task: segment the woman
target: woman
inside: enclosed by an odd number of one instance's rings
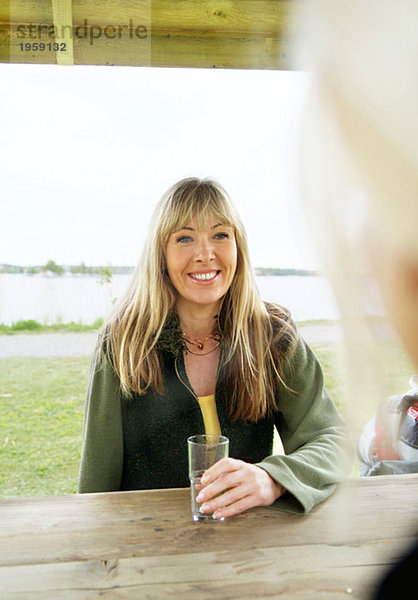
[[[169,190],[158,204],[142,260],[135,271],[130,289],[105,327],[93,361],[87,399],[79,491],[87,492],[188,486],[186,437],[198,433],[222,433],[230,439],[230,458],[222,460],[206,472],[199,500],[203,502],[201,511],[215,514],[215,518],[229,517],[255,506],[273,504],[284,509],[305,513],[330,494],[349,469],[345,427],[323,387],[322,371],[312,352],[298,335],[286,309],[261,302],[254,282],[243,225],[222,188],[214,181],[191,178],[180,181]],[[278,428],[286,455],[271,456],[274,426]]]

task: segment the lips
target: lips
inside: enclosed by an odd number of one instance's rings
[[[202,272],[188,273],[188,276],[192,279],[196,281],[203,282],[208,282],[212,281],[217,277],[220,272],[219,270],[214,270],[212,271],[206,272]]]

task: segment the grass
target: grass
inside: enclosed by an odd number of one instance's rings
[[[354,439],[358,439],[365,425],[375,414],[377,403],[381,399],[376,397],[376,387],[373,381],[369,381],[359,395],[353,396],[353,390],[347,383],[347,377],[344,365],[342,348],[335,344],[311,344],[324,372],[325,380],[325,385],[340,412],[351,428]],[[398,342],[388,340],[381,343],[379,350],[380,354],[375,363],[381,366],[380,375],[382,379],[385,397],[396,394],[405,393],[408,389],[409,380],[414,371],[412,365]]]
[[[77,358],[39,358],[1,359],[0,364],[0,496],[8,496],[52,495],[75,492],[80,456],[84,401],[90,360],[87,356]]]
[[[0,335],[12,335],[24,333],[26,334],[31,333],[37,334],[42,333],[71,332],[75,332],[94,331],[98,329],[103,325],[103,318],[98,318],[91,324],[84,324],[81,322],[76,322],[62,323],[58,322],[53,324],[46,325],[32,319],[26,320],[20,320],[9,325],[7,325],[0,323]]]
[[[103,325],[103,318],[98,318],[91,324],[84,324],[81,322],[73,322],[65,323],[59,322],[52,324],[43,324],[36,320],[32,319],[24,320],[20,320],[12,323],[12,325],[6,325],[0,322],[0,335],[12,335],[24,333],[36,333],[61,332],[79,332],[97,330]],[[324,325],[334,325],[340,322],[335,320],[319,319],[321,320],[309,320],[296,322],[299,327],[305,326]]]
[[[75,493],[80,459],[84,403],[90,361],[89,357],[71,358],[9,358],[0,360],[0,496],[24,496]],[[354,436],[358,436],[363,426],[375,411],[374,401],[360,403],[351,398],[338,365],[338,347],[334,344],[325,345],[311,344],[323,367],[326,387],[343,415],[351,424],[355,420]],[[395,345],[388,343],[383,349],[385,364],[390,365],[390,394],[406,391],[411,371],[409,363]]]

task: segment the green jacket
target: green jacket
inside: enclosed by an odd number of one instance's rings
[[[151,391],[145,395],[129,399],[122,394],[118,377],[107,359],[98,355],[96,350],[92,363],[85,410],[82,456],[78,488],[80,493],[157,488],[184,487],[189,486],[187,462],[187,436],[204,432],[203,417],[185,371],[182,351],[176,355],[163,350],[165,385],[163,396]],[[282,387],[277,392],[277,412],[273,417],[263,419],[256,423],[231,422],[228,416],[228,390],[222,386],[222,368],[219,372],[215,397],[222,434],[230,438],[230,456],[256,464],[269,473],[271,477],[286,488],[288,492],[276,501],[273,506],[287,511],[305,513],[332,493],[337,484],[349,474],[353,454],[349,447],[346,428],[324,388],[321,367],[308,345],[299,336],[296,350],[291,360],[288,383],[293,392],[288,392]],[[278,431],[286,454],[272,456],[274,426]]]

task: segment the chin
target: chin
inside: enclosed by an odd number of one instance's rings
[[[194,304],[204,306],[212,304],[215,304],[220,302],[223,296],[219,294],[201,294],[199,295],[191,295],[186,299],[190,302]]]

